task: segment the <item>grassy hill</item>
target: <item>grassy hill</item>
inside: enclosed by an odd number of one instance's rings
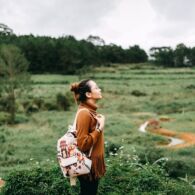
[[[177,149],[173,149],[159,146],[159,143],[169,143],[168,138],[162,136],[149,133],[142,133],[138,130],[141,124],[148,120],[153,119],[158,120],[163,117],[171,120],[159,124],[164,128],[180,132],[188,132],[195,133],[195,124],[194,120],[195,116],[195,69],[186,68],[176,69],[166,69],[142,64],[138,65],[119,65],[108,67],[102,67],[96,68],[92,71],[79,76],[53,75],[32,75],[33,82],[32,89],[27,93],[20,96],[17,101],[17,106],[18,110],[17,117],[18,124],[14,125],[7,125],[2,122],[0,128],[0,139],[1,143],[0,152],[0,177],[4,179],[12,170],[29,170],[33,167],[49,167],[56,164],[56,141],[66,131],[68,124],[72,123],[76,109],[73,99],[69,94],[69,84],[82,78],[90,78],[96,81],[102,90],[103,98],[99,103],[100,107],[98,111],[106,116],[105,139],[107,165],[110,166],[110,159],[115,157],[122,153],[131,158],[138,158],[139,162],[146,163],[153,163],[160,158],[164,157],[168,158],[167,169],[171,176],[175,179],[188,175],[191,182],[195,175],[195,159],[192,158],[195,154],[194,146]],[[57,97],[59,93],[68,97],[71,107],[65,111],[58,106]],[[5,117],[5,112],[0,112],[0,121]]]

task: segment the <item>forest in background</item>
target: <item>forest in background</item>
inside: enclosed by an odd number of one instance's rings
[[[57,38],[46,36],[24,35],[15,35],[12,29],[5,25],[0,24],[0,45],[6,44],[11,44],[17,46],[25,56],[29,63],[28,71],[32,73],[49,73],[72,74],[82,71],[87,67],[108,66],[115,63],[125,64],[134,63],[152,62],[154,64],[166,67],[195,67],[195,47],[190,48],[181,43],[177,45],[175,49],[171,48],[170,46],[154,47],[150,48],[149,54],[143,49],[139,45],[129,46],[129,48],[125,49],[118,45],[114,44],[105,44],[105,41],[101,38],[97,36],[89,35],[87,39],[77,40],[73,35],[62,36]]]

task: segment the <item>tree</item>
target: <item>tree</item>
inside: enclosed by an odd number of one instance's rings
[[[174,54],[173,50],[169,47],[152,47],[150,50],[150,55],[154,61],[155,64],[161,65],[169,67],[173,67],[174,65]]]
[[[15,107],[16,94],[16,90],[23,89],[28,83],[29,85],[30,78],[29,74],[27,72],[28,66],[28,62],[24,56],[21,52],[19,48],[13,45],[1,45],[0,48],[0,80],[1,86],[0,84],[1,92],[2,94],[7,96],[7,100],[9,105],[9,109],[8,111],[10,114],[10,122],[12,125],[15,121],[16,105]]]
[[[128,47],[130,48],[126,50],[126,59],[128,63],[137,63],[146,62],[148,58],[148,57],[145,51],[138,46],[139,45],[135,45],[131,47]]]
[[[101,46],[105,45],[105,41],[101,38],[98,36],[89,35],[86,41],[90,42],[97,46]]]
[[[182,43],[181,43],[177,45],[175,50],[174,53],[175,58],[174,56],[175,65],[176,67],[180,67],[189,66],[189,56],[190,52],[188,48]]]
[[[6,25],[2,23],[0,23],[0,35],[12,35],[13,34],[13,30]]]
[[[195,67],[195,47],[194,47],[190,49],[189,60],[189,64],[194,67]]]

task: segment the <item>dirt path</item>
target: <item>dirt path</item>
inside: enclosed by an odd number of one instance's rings
[[[4,184],[5,182],[0,178],[0,189]]]
[[[169,143],[165,145],[165,147],[174,148],[181,148],[188,147],[194,145],[195,145],[195,133],[191,133],[185,132],[187,133],[182,133],[171,130],[165,129],[160,127],[160,123],[163,121],[154,120],[156,119],[151,119],[143,124],[142,126],[145,130],[147,127],[147,131],[149,131],[153,133],[165,136],[171,138],[172,138],[173,143],[175,140],[175,144],[171,144]],[[142,127],[142,131],[143,133],[143,129]],[[163,122],[165,122],[164,120]]]

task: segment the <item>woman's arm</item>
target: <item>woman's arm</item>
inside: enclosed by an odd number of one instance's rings
[[[100,134],[100,132],[96,131],[95,130],[90,133],[89,132],[91,121],[91,117],[92,117],[89,111],[87,110],[83,110],[81,111],[80,111],[77,117],[77,126],[76,124],[77,132],[77,143],[80,150],[84,152],[90,150],[90,149],[96,142]]]

